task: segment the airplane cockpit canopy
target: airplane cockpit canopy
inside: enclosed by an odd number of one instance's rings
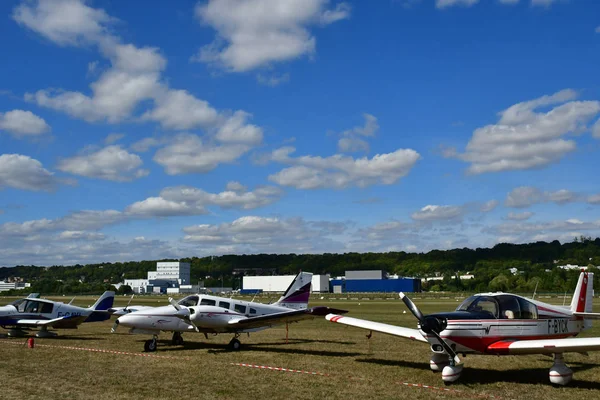
[[[179,300],[178,304],[185,307],[197,306],[199,301],[199,297],[196,295],[191,295]]]
[[[482,313],[488,313],[498,319],[537,319],[538,315],[537,308],[534,304],[523,298],[518,296],[507,294],[489,296],[483,295],[474,295],[464,300],[455,311],[462,311]]]
[[[51,313],[53,309],[54,304],[49,302],[44,302],[27,298],[23,299],[19,299],[10,304],[16,308],[18,312],[23,313]]]

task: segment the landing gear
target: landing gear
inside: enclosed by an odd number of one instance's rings
[[[26,332],[21,329],[16,328],[14,329],[10,329],[8,332],[8,336],[11,337],[24,337]]]
[[[45,338],[56,337],[57,335],[56,333],[48,331],[47,327],[46,326],[42,326],[40,330],[37,332],[36,332],[35,336],[39,338]]]
[[[433,353],[430,360],[430,369],[435,372],[441,372],[444,368],[450,364],[450,362],[449,358],[447,354],[439,353]]]
[[[241,347],[241,342],[237,339],[239,336],[239,334],[235,334],[234,338],[230,341],[228,345],[229,349],[235,351],[239,351]]]
[[[458,380],[463,369],[463,365],[462,364],[458,364],[456,365],[448,365],[443,368],[442,373],[442,378],[445,384],[449,384]]]
[[[174,332],[172,338],[172,342],[171,340],[172,345],[182,345],[184,344],[184,340],[180,332]]]
[[[549,369],[549,376],[550,382],[556,385],[566,385],[572,380],[573,374],[572,370],[564,363],[563,353],[554,353],[554,362],[553,366]]]
[[[151,339],[146,341],[144,345],[144,348],[145,352],[155,352],[157,348],[157,336],[155,336]]]

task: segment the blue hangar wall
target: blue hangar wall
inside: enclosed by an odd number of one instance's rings
[[[331,287],[342,285],[342,292],[421,292],[421,283],[420,279],[400,278],[402,279],[371,279],[349,280],[334,280],[330,281]],[[333,288],[331,288],[331,292],[333,292]]]

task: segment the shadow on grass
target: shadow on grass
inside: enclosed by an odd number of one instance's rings
[[[553,363],[549,362],[548,368],[536,368],[516,369],[499,371],[497,370],[465,368],[458,383],[467,386],[474,384],[491,384],[501,382],[506,382],[522,384],[535,384],[546,383],[551,386],[548,375],[551,364]],[[600,382],[577,380],[577,372],[579,372],[599,367],[599,364],[581,363],[574,362],[566,364],[572,369],[574,379],[567,385],[570,387],[585,389],[600,389]]]
[[[505,382],[521,384],[535,384],[546,383],[550,384],[548,375],[550,366],[553,364],[550,362],[547,368],[535,368],[504,370],[494,370],[479,368],[469,368],[466,364],[460,378],[455,385],[463,385],[469,388],[471,385],[488,384],[492,384],[501,382]],[[578,372],[600,367],[600,365],[587,363],[572,362],[567,364],[572,369],[574,378],[568,385],[569,387],[600,390],[600,382],[577,380],[576,376]],[[398,360],[389,360],[381,359],[367,358],[365,359],[357,359],[356,362],[372,363],[389,366],[396,366],[402,368],[409,368],[423,370],[430,370],[428,362],[414,362]]]
[[[355,357],[361,355],[361,353],[353,352],[347,352],[320,350],[311,350],[292,348],[277,348],[272,346],[278,346],[286,343],[270,342],[268,343],[261,343],[243,344],[239,352],[243,353],[248,352],[266,352],[286,354],[319,355],[333,357]],[[200,342],[186,342],[181,346],[176,346],[172,345],[170,340],[158,340],[158,349],[164,351],[173,352],[189,350],[207,350],[209,354],[236,353],[228,348],[228,344]],[[312,342],[310,340],[306,342]],[[318,342],[318,340],[313,341]]]
[[[403,368],[408,368],[424,370],[430,370],[428,360],[425,362],[415,362],[400,360],[390,360],[370,358],[365,358],[363,359],[356,359],[357,362],[367,363],[371,363],[389,366],[395,366]]]

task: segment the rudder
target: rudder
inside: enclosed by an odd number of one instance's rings
[[[274,305],[276,305],[299,310],[307,308],[311,290],[313,274],[308,272],[300,272],[294,279],[282,296]]]

